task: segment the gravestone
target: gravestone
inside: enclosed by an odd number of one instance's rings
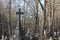
[[[49,40],[53,40],[51,36],[49,39]]]

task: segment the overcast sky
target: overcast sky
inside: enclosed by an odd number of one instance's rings
[[[44,0],[43,0],[41,2],[44,6]]]

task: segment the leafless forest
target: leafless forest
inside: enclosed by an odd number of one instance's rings
[[[60,0],[0,0],[0,40],[60,40]],[[22,14],[21,14],[20,19],[19,21],[19,16],[20,14],[17,15],[16,12],[21,13],[22,12],[24,13]],[[20,26],[22,30],[20,32]],[[19,10],[20,7],[21,11],[21,12]],[[22,35],[24,36],[19,36]]]

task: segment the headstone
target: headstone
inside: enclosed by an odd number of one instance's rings
[[[54,36],[56,36],[56,32],[54,32]]]
[[[2,34],[2,40],[4,40],[4,36]]]
[[[49,40],[53,40],[51,36],[49,39]]]
[[[47,37],[46,33],[47,34],[46,30],[45,29],[44,32],[44,37]]]
[[[15,38],[15,35],[12,36]]]
[[[59,35],[59,32],[56,33]]]
[[[28,35],[29,33],[29,27],[28,29]]]
[[[46,30],[44,30],[44,35],[46,35]]]
[[[15,39],[15,35],[13,35],[13,40]]]

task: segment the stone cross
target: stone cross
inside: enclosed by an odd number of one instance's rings
[[[19,7],[19,12],[16,12],[17,15],[18,13],[19,19],[19,40],[22,40],[21,35],[22,37],[23,32],[22,34],[23,31],[21,25],[21,14],[23,14],[23,11],[22,13],[20,8]]]

